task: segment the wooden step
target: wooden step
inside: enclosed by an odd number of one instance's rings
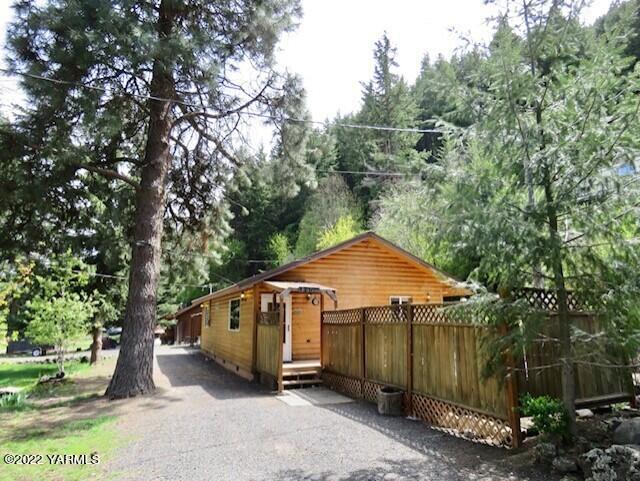
[[[322,379],[319,379],[315,378],[317,379],[312,379],[290,380],[283,380],[283,385],[284,387],[288,386],[301,385],[322,384]]]
[[[317,370],[313,370],[287,371],[283,371],[283,377],[307,376],[312,375],[320,375],[320,371],[319,369]]]

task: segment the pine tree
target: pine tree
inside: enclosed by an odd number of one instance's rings
[[[191,2],[184,0],[85,2],[74,0],[51,0],[47,2],[20,0],[15,5],[15,20],[9,31],[9,64],[12,70],[23,75],[22,85],[29,103],[3,137],[3,155],[10,151],[11,170],[25,188],[16,192],[16,196],[51,198],[52,202],[24,214],[25,224],[33,223],[32,211],[57,222],[69,215],[86,195],[85,185],[96,175],[130,186],[136,199],[131,226],[132,242],[127,301],[119,359],[106,395],[112,398],[133,396],[153,390],[153,342],[164,223],[217,233],[223,196],[242,159],[235,148],[241,140],[238,127],[246,124],[245,112],[280,116],[300,107],[301,92],[296,79],[278,74],[272,67],[274,47],[281,32],[290,29],[300,10],[297,0]],[[283,128],[281,152],[295,156],[300,131]],[[250,91],[237,82],[239,65],[254,65],[252,76],[256,90]],[[25,192],[31,182],[33,193]]]
[[[346,130],[337,134],[339,162],[341,168],[348,170],[372,172],[369,176],[359,176],[352,178],[350,184],[365,206],[367,219],[376,208],[373,204],[378,198],[389,178],[373,174],[375,172],[391,172],[402,173],[419,172],[424,165],[426,157],[415,150],[415,145],[421,135],[415,133],[389,130]],[[418,111],[409,88],[404,79],[394,72],[397,67],[396,51],[386,33],[375,43],[374,54],[375,67],[372,79],[363,85],[361,110],[353,117],[352,123],[399,128],[415,128]]]

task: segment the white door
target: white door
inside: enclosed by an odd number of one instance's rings
[[[287,296],[284,300],[285,310],[285,326],[283,340],[283,362],[289,362],[292,360],[292,351],[291,326],[292,320],[291,301],[291,297]],[[261,312],[268,312],[273,302],[273,294],[261,294]],[[276,295],[276,302],[280,303],[280,296]]]

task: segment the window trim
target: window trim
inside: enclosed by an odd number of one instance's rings
[[[237,298],[233,298],[229,299],[228,304],[228,324],[227,322],[228,331],[233,332],[239,332],[240,330],[240,319],[241,301],[241,297],[235,297]],[[238,325],[237,329],[232,329],[231,326],[231,303],[234,301],[238,301]]]
[[[391,295],[393,296],[389,296],[389,305],[395,305],[411,304],[412,302],[412,296],[406,295]],[[393,304],[392,301],[394,299],[398,299],[398,303],[397,304]]]

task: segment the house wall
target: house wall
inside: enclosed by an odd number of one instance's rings
[[[304,265],[297,267],[274,278],[283,281],[302,281],[319,283],[337,289],[338,308],[342,309],[389,304],[389,297],[395,295],[412,297],[412,303],[442,303],[444,295],[450,295],[461,291],[449,286],[434,273],[421,268],[384,245],[372,239],[368,239]],[[325,297],[325,309],[333,309],[333,301]]]
[[[300,293],[292,293],[292,356],[293,360],[301,360],[320,359],[320,320],[321,312],[320,301],[316,306],[312,302],[313,298],[321,299],[319,294],[312,294],[309,298],[306,294]]]
[[[184,312],[176,318],[175,339],[177,343],[183,342],[186,337],[191,337],[195,342],[195,338],[201,335],[201,319],[200,314],[201,310],[199,306],[194,307],[194,308]]]
[[[253,313],[254,300],[253,295],[253,290],[246,290],[241,300],[240,307],[240,327],[238,331],[229,331],[229,300],[242,297],[240,292],[206,302],[210,307],[210,313],[211,319],[210,326],[205,326],[203,321],[201,340],[201,349],[207,354],[213,357],[227,367],[247,377],[251,376],[253,357],[253,341],[255,317]]]

